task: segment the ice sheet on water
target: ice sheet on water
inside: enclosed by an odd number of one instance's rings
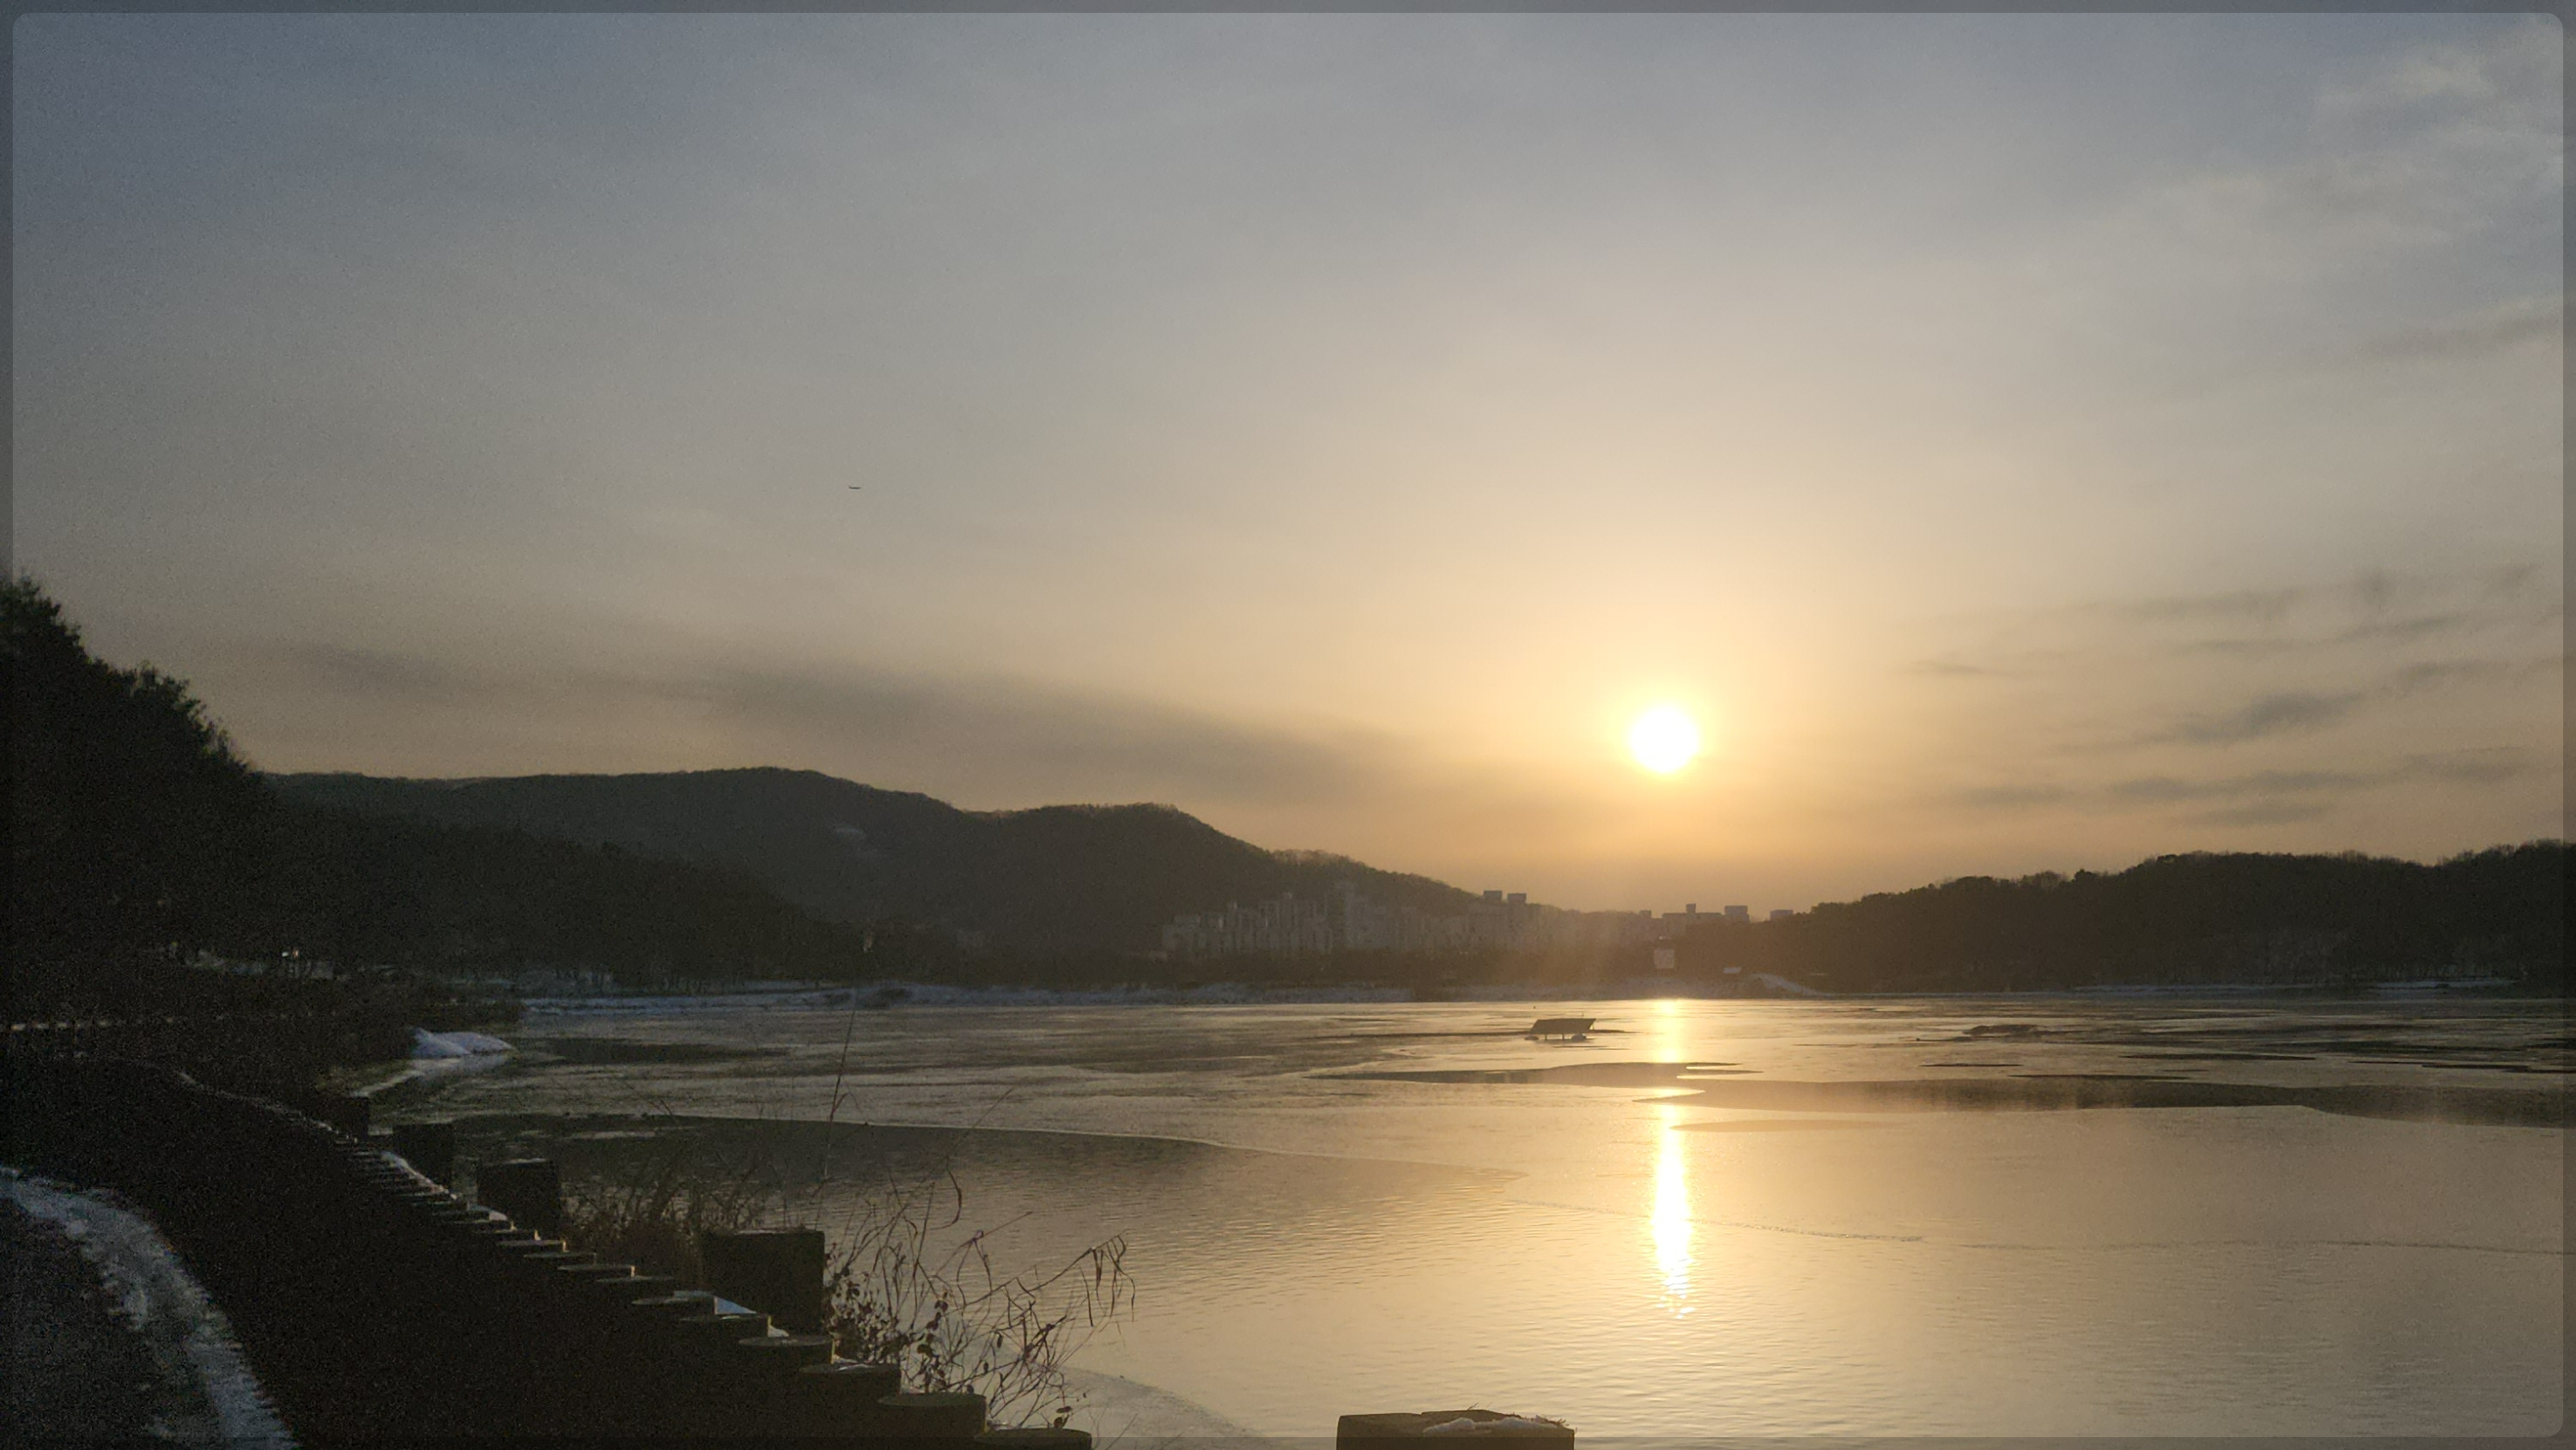
[[[695,1010],[704,1011],[738,1012],[748,1009],[820,1010],[847,1003],[847,991],[841,990],[786,993],[717,993],[674,995],[613,995],[570,997],[533,997],[522,1000],[522,1009],[526,1015],[663,1014]]]
[[[1411,989],[1396,987],[1269,988],[1236,983],[1212,983],[1189,987],[1126,986],[1090,989],[871,982],[857,987],[812,991],[653,996],[552,997],[525,999],[522,1007],[529,1015],[660,1014],[689,1010],[740,1011],[746,1008],[825,1010],[849,1007],[855,991],[861,1006],[997,1007],[1346,1004],[1402,1003],[1412,1000]]]
[[[1123,986],[1090,990],[993,986],[987,988],[899,983],[909,994],[908,1003],[947,1006],[1236,1005],[1367,1003],[1406,1002],[1412,997],[1409,988],[1357,987],[1270,988],[1238,983],[1210,983],[1189,987]]]

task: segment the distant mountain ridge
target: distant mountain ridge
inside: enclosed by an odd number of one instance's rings
[[[1428,878],[1389,872],[1333,855],[1264,850],[1166,805],[1060,805],[1001,812],[969,812],[920,793],[881,789],[802,769],[749,768],[690,772],[427,780],[334,773],[270,775],[270,784],[292,799],[371,814],[406,816],[451,824],[500,826],[653,856],[730,867],[827,919],[858,923],[893,916],[982,934],[993,946],[1046,953],[1122,952],[1154,949],[1161,925],[1177,914],[1290,893],[1323,899],[1344,879],[1378,901],[1448,914],[1462,910],[1472,894]]]

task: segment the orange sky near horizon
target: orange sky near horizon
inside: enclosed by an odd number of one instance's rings
[[[28,16],[17,28],[13,561],[59,595],[103,655],[188,676],[259,765],[423,776],[793,765],[990,809],[1079,800],[1167,800],[1236,835],[1581,907],[1798,906],[1963,874],[2116,868],[2166,850],[2360,850],[2421,857],[2564,832],[2561,27],[2529,16],[1201,16]],[[1689,711],[1704,749],[1669,777],[1639,768],[1627,733],[1657,703]]]

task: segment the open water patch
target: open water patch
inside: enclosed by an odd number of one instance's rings
[[[1540,1068],[1371,1070],[1319,1073],[1315,1077],[1331,1080],[1364,1080],[1467,1084],[1557,1083],[1593,1086],[1632,1086],[1673,1082],[1710,1069],[1672,1062],[1592,1062]]]
[[[1797,1111],[2042,1111],[2181,1108],[2295,1107],[2348,1116],[2489,1126],[2560,1127],[2565,1099],[2558,1091],[2424,1085],[2281,1085],[2226,1083],[2139,1075],[2074,1074],[2049,1076],[2033,1075],[2001,1078],[1802,1082],[1766,1081],[1713,1083],[1697,1087],[1692,1097],[1703,1106]]]
[[[1780,1132],[1885,1128],[1893,1125],[1880,1120],[1851,1118],[1783,1118],[1779,1119],[1730,1119],[1701,1121],[1673,1125],[1677,1131],[1724,1133],[1753,1132]]]

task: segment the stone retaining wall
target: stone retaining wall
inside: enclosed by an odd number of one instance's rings
[[[378,1145],[271,1102],[209,1088],[169,1068],[101,1057],[13,1054],[9,1064],[7,1157],[62,1178],[111,1187],[145,1209],[231,1319],[258,1374],[287,1422],[306,1443],[429,1435],[954,1438],[981,1428],[981,1407],[881,1405],[898,1387],[892,1369],[837,1360],[828,1337],[778,1332],[766,1317],[564,1247],[451,1193]]]

